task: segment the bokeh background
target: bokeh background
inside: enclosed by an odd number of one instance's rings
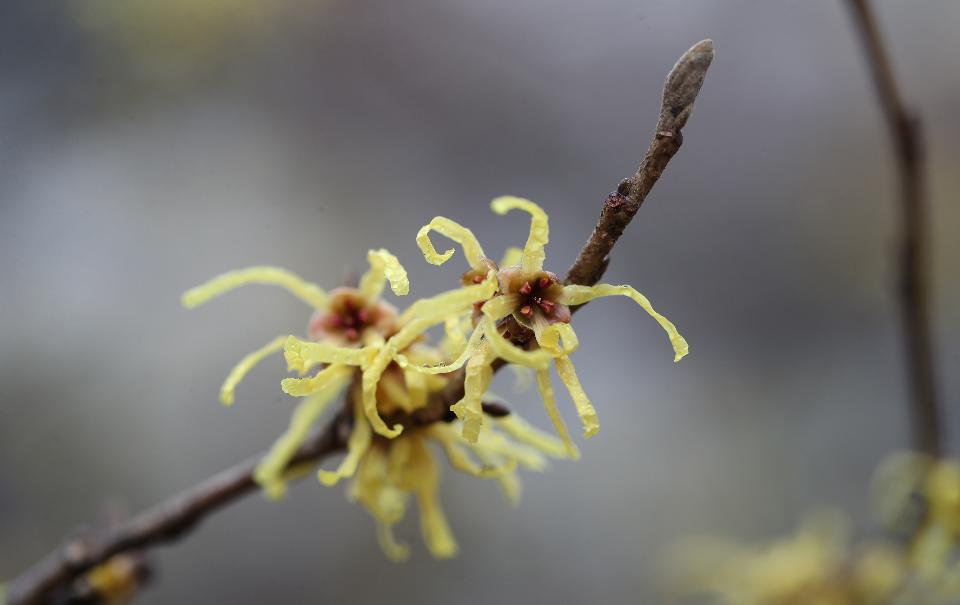
[[[367,248],[384,246],[397,253],[410,272],[415,297],[452,285],[460,267],[437,270],[423,262],[412,239],[418,227],[440,212],[474,228],[489,251],[524,241],[525,221],[491,215],[488,200],[506,192],[538,200],[552,215],[548,267],[563,272],[590,231],[605,194],[634,170],[652,133],[663,78],[681,52],[702,38],[713,37],[718,52],[677,156],[618,247],[606,280],[638,286],[691,342],[691,355],[677,366],[658,326],[625,299],[597,301],[576,317],[582,345],[574,361],[601,414],[602,429],[579,463],[556,463],[546,475],[526,475],[524,502],[518,510],[503,502],[495,485],[445,472],[442,497],[462,551],[453,562],[434,562],[421,546],[414,513],[399,532],[416,547],[410,563],[393,565],[378,551],[370,518],[335,489],[306,480],[280,505],[253,496],[208,520],[185,541],[154,553],[160,576],[139,602],[319,603],[666,602],[655,571],[662,551],[679,536],[716,530],[754,539],[788,531],[803,512],[822,505],[840,506],[868,528],[868,486],[878,460],[906,445],[905,388],[895,302],[896,183],[889,143],[847,11],[840,0],[627,1],[301,0],[281,3],[240,0],[75,0],[54,3],[7,0],[0,12],[0,578],[14,576],[77,526],[115,509],[138,510],[268,446],[285,425],[293,402],[278,391],[282,360],[262,365],[241,387],[234,409],[217,403],[218,384],[238,357],[278,334],[302,331],[308,311],[280,290],[249,288],[189,313],[179,307],[179,293],[223,270],[254,264],[279,264],[329,287],[363,266]],[[944,401],[955,402],[960,391],[960,290],[957,279],[960,173],[960,82],[956,70],[960,3],[950,0],[876,2],[902,84],[927,125],[931,189],[936,341]],[[495,384],[526,415],[547,426],[536,393],[513,393],[506,373]]]

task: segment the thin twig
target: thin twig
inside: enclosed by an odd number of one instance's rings
[[[141,550],[177,539],[210,514],[258,488],[252,476],[260,457],[221,473],[118,526],[84,534],[68,540],[53,552],[13,581],[9,588],[7,605],[40,605],[46,603],[49,594],[114,555],[131,550]],[[697,44],[682,56],[666,80],[662,107],[655,137],[634,177],[620,184],[625,203],[615,207],[607,199],[597,225],[567,276],[567,283],[592,285],[600,278],[613,246],[681,144],[681,128],[685,125],[713,54],[712,41],[706,40]],[[344,449],[349,429],[348,415],[342,414],[302,446],[288,468],[321,461],[325,458]],[[399,420],[406,424],[426,424],[442,420],[446,415],[450,405],[463,397],[463,374],[461,370],[448,381],[448,387],[434,395],[428,405],[410,417]],[[502,415],[504,411],[491,406],[484,409],[490,415]]]
[[[713,40],[706,39],[695,45],[682,55],[667,77],[664,88],[659,119],[654,136],[634,176],[621,182],[617,190],[610,194],[603,205],[597,225],[567,274],[566,283],[591,285],[599,281],[609,261],[609,255],[616,243],[683,142],[682,131],[692,111],[694,103],[714,56]]]
[[[196,526],[200,520],[259,487],[253,479],[253,472],[262,455],[221,472],[197,485],[166,500],[124,523],[98,531],[86,531],[72,537],[12,582],[7,595],[7,605],[39,605],[47,602],[47,595],[99,564],[122,552],[141,550],[175,540]],[[343,417],[339,416],[300,447],[290,464],[290,468],[307,463],[320,461],[344,448],[346,442]]]
[[[906,349],[906,357],[910,394],[910,410],[914,447],[933,456],[941,453],[943,441],[941,415],[937,397],[930,324],[927,230],[927,208],[924,153],[921,125],[917,117],[908,109],[898,86],[870,0],[848,0],[872,75],[877,95],[889,129],[897,160],[900,183],[901,226],[900,245],[900,313]]]

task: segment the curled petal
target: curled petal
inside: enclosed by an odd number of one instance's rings
[[[360,404],[355,404],[353,426],[347,445],[347,453],[336,471],[318,470],[318,478],[321,483],[327,486],[335,485],[341,479],[353,476],[357,469],[358,464],[361,458],[368,450],[372,439],[372,434],[370,426],[366,421]]]
[[[362,392],[363,410],[374,431],[387,438],[394,438],[400,434],[404,428],[398,423],[392,428],[388,427],[377,411],[376,389],[382,375],[392,360],[392,351],[389,346],[385,346],[378,353],[370,365],[363,369],[361,384],[362,384]]]
[[[401,296],[409,294],[409,281],[406,271],[395,256],[385,249],[369,250],[368,257],[370,268],[360,280],[359,289],[364,298],[370,301],[378,299],[383,289],[385,280],[389,281],[392,291],[397,295]]]
[[[450,408],[463,422],[463,438],[469,443],[476,443],[483,423],[482,398],[491,381],[493,372],[490,364],[492,360],[489,353],[489,346],[484,343],[480,345],[475,355],[471,357],[468,363],[464,380],[464,397]]]
[[[564,355],[554,360],[559,376],[567,388],[573,400],[582,424],[585,438],[589,438],[595,435],[599,430],[599,424],[596,411],[583,389],[575,372],[572,362]]]
[[[346,365],[361,366],[372,356],[373,349],[369,347],[359,349],[332,345],[327,343],[302,341],[293,335],[286,337],[283,347],[285,359],[288,367],[288,371],[306,372],[309,368],[321,363],[328,364],[334,363]]]
[[[276,285],[284,288],[295,296],[316,309],[326,308],[328,300],[327,293],[314,284],[305,281],[291,272],[280,268],[267,266],[258,266],[232,271],[220,275],[203,284],[193,288],[184,293],[181,299],[182,305],[187,308],[193,308],[242,285],[251,284]]]
[[[258,465],[254,473],[254,480],[262,486],[270,497],[276,499],[282,496],[285,490],[285,482],[284,473],[290,461],[307,436],[314,423],[328,406],[330,402],[349,381],[352,375],[352,369],[335,365],[323,370],[325,378],[324,384],[311,396],[305,399],[299,404],[292,417],[288,429],[273,446],[270,451]]]
[[[454,249],[448,249],[442,254],[437,252],[432,243],[429,236],[430,231],[435,231],[460,244],[463,250],[465,258],[471,267],[477,267],[485,257],[483,250],[478,241],[470,229],[464,227],[458,223],[447,218],[438,216],[420,229],[416,237],[417,243],[427,262],[436,265],[441,265],[449,259],[454,253]]]
[[[522,269],[526,273],[538,272],[542,270],[545,257],[545,247],[549,239],[549,233],[548,218],[545,212],[535,203],[526,199],[510,196],[503,196],[495,199],[491,202],[491,207],[494,212],[501,215],[505,214],[511,210],[518,209],[526,212],[531,215],[531,223],[529,235],[523,250],[520,264]]]
[[[232,405],[234,401],[234,392],[236,387],[249,372],[261,361],[266,357],[282,349],[287,337],[281,336],[276,338],[256,351],[250,353],[238,362],[230,372],[221,387],[220,394],[220,399],[224,406],[228,406]]]
[[[675,353],[675,363],[688,354],[689,350],[688,343],[678,332],[674,324],[654,310],[650,302],[646,297],[629,285],[598,284],[594,286],[569,285],[564,287],[562,295],[559,301],[561,304],[578,305],[599,297],[619,295],[628,297],[639,305],[660,324],[667,333]]]
[[[526,351],[516,346],[504,338],[499,332],[494,321],[486,316],[483,320],[485,339],[489,344],[492,352],[498,357],[512,363],[536,369],[542,369],[547,368],[552,357],[548,352],[542,350]]]
[[[549,370],[543,369],[536,372],[537,385],[547,413],[565,449],[566,457],[575,460],[580,459],[580,452],[572,440],[564,422],[557,408],[554,392],[550,380]],[[529,443],[535,447],[544,444],[539,438],[530,435],[530,431],[522,430],[511,434],[519,440]],[[510,431],[511,427],[507,425],[504,429]]]
[[[572,354],[578,348],[579,342],[575,332],[569,323],[560,323],[548,324],[538,316],[538,321],[534,321],[533,326],[536,339],[541,348],[548,351],[556,356]]]

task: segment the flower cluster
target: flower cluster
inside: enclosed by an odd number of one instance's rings
[[[301,399],[288,428],[256,468],[255,479],[270,497],[281,498],[288,480],[300,470],[289,466],[313,427],[340,393],[346,392],[344,413],[353,419],[345,455],[335,470],[320,469],[318,479],[327,486],[353,477],[350,495],[376,518],[381,547],[394,559],[407,557],[407,548],[395,540],[391,527],[402,519],[411,495],[420,507],[422,534],[429,550],[437,557],[451,556],[457,548],[436,497],[439,471],[428,444],[435,443],[456,470],[480,477],[495,478],[511,501],[520,495],[516,468],[543,469],[547,458],[577,458],[579,454],[558,412],[548,369],[552,362],[574,403],[587,438],[599,430],[597,414],[580,383],[569,357],[578,347],[578,338],[571,325],[572,308],[598,297],[621,295],[633,299],[667,331],[677,361],[687,353],[687,344],[668,320],[654,310],[646,298],[630,286],[563,284],[556,275],[543,269],[549,230],[546,213],[532,201],[504,196],[491,203],[497,214],[521,209],[531,216],[530,233],[524,248],[510,248],[500,264],[487,257],[472,231],[449,219],[438,216],[420,230],[415,239],[427,261],[438,266],[448,260],[455,251],[436,252],[429,233],[438,232],[460,245],[469,266],[455,289],[415,301],[401,312],[380,297],[388,283],[396,296],[409,294],[407,273],[394,255],[383,249],[368,252],[369,269],[356,287],[342,287],[328,292],[280,268],[258,267],[229,272],[183,294],[183,305],[194,307],[242,285],[254,283],[281,286],[315,309],[304,338],[280,336],[243,358],[228,375],[221,388],[221,402],[232,405],[236,387],[258,362],[282,349],[289,371],[297,374],[281,381],[283,392]],[[533,370],[544,405],[560,439],[541,432],[502,407],[489,404],[495,397],[487,391],[496,367],[504,363]],[[428,344],[427,331],[442,324],[446,336],[438,345]],[[462,394],[456,402],[448,393],[462,383]]]
[[[960,463],[913,454],[898,454],[886,460],[877,473],[875,500],[880,521],[891,537],[852,546],[847,523],[837,512],[813,517],[794,534],[762,547],[745,546],[722,538],[692,538],[675,545],[668,571],[675,591],[711,596],[715,603],[726,605],[783,605],[800,603],[818,605],[891,605],[908,604],[947,605],[960,602]]]

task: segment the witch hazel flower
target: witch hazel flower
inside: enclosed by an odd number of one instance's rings
[[[507,196],[493,199],[491,209],[500,216],[517,209],[531,216],[529,236],[523,249],[512,257],[510,266],[500,267],[486,256],[476,237],[469,229],[445,217],[436,217],[418,232],[417,242],[427,261],[440,266],[453,256],[453,248],[439,254],[430,239],[430,232],[440,233],[460,245],[469,266],[462,279],[465,289],[485,273],[496,271],[497,287],[488,297],[474,299],[474,330],[461,354],[451,363],[438,366],[417,366],[400,357],[399,364],[426,373],[452,372],[466,366],[464,398],[451,408],[464,420],[464,438],[474,441],[479,433],[483,418],[477,411],[481,399],[488,388],[493,365],[497,359],[533,369],[542,399],[556,431],[566,445],[569,456],[579,456],[557,409],[549,373],[551,361],[573,400],[586,438],[592,437],[600,430],[597,413],[579,381],[570,357],[580,344],[571,323],[571,308],[599,297],[624,296],[634,301],[657,321],[667,333],[677,362],[688,353],[688,344],[669,320],[654,310],[648,299],[631,286],[602,284],[592,286],[565,284],[553,273],[544,270],[545,248],[549,240],[548,216],[539,205],[522,198]],[[518,325],[533,331],[534,341],[529,347],[517,346],[514,341],[518,335],[509,332],[511,316]]]
[[[355,288],[338,288],[329,293],[281,268],[257,267],[228,272],[184,293],[183,304],[191,308],[245,284],[263,284],[281,286],[314,308],[306,341],[293,336],[281,336],[240,360],[221,387],[221,402],[232,405],[235,388],[250,370],[269,355],[282,349],[289,369],[300,375],[282,380],[283,391],[302,400],[293,413],[288,428],[254,470],[254,478],[272,500],[284,496],[287,481],[303,472],[289,465],[315,425],[342,392],[348,395],[343,413],[349,430],[344,457],[335,470],[319,469],[318,480],[329,487],[351,477],[350,498],[363,506],[375,520],[379,545],[391,560],[404,560],[410,549],[394,536],[393,527],[404,517],[411,497],[418,505],[424,542],[436,558],[447,558],[457,553],[457,545],[437,497],[440,471],[430,444],[438,447],[455,470],[477,477],[497,480],[509,501],[517,503],[520,491],[518,468],[539,471],[547,466],[547,457],[564,458],[563,444],[512,414],[496,413],[491,419],[492,425],[478,440],[466,441],[456,418],[445,415],[420,423],[416,414],[442,393],[453,376],[424,373],[401,367],[392,360],[399,355],[417,365],[439,365],[467,345],[451,325],[441,349],[426,345],[424,332],[432,326],[471,311],[475,299],[489,297],[498,284],[493,273],[469,287],[417,301],[401,314],[380,297],[387,281],[395,294],[406,294],[410,288],[406,273],[395,257],[384,249],[368,253],[370,268]],[[405,418],[405,423],[389,429],[380,415]]]

